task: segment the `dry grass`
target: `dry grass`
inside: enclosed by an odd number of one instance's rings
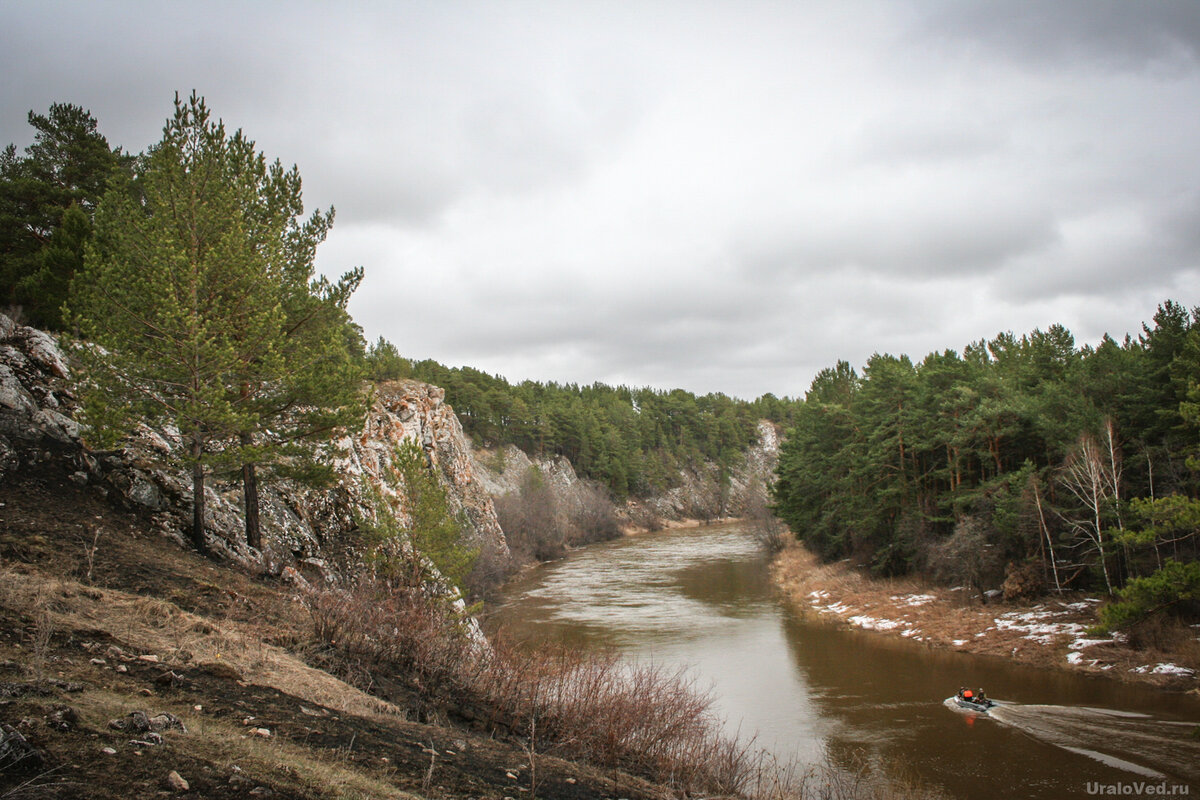
[[[169,601],[87,586],[68,580],[53,580],[0,568],[0,605],[18,613],[35,612],[35,635],[47,629],[103,631],[139,654],[155,654],[165,663],[189,664],[224,663],[245,676],[253,676],[255,682],[334,709],[366,716],[397,714],[399,710],[384,701],[356,689],[322,671],[309,667],[293,654],[263,641],[262,632],[242,623],[226,620],[217,623],[182,610]]]
[[[246,727],[232,722],[190,713],[190,707],[159,698],[157,708],[188,719],[186,746],[189,756],[214,765],[226,775],[238,770],[269,783],[278,790],[294,790],[303,796],[333,800],[419,800],[389,784],[385,779],[373,777],[346,761],[343,754],[303,747],[278,737],[267,739],[247,734]],[[73,701],[83,720],[92,727],[104,730],[108,720],[123,717],[128,710],[128,697],[100,690],[93,690],[74,697]]]

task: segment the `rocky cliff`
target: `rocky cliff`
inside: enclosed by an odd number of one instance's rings
[[[475,475],[470,446],[441,389],[412,381],[399,381],[378,386],[363,431],[340,441],[329,453],[341,481],[330,489],[311,489],[287,480],[271,481],[261,488],[262,553],[249,550],[244,541],[240,484],[213,480],[206,490],[209,515],[206,533],[215,552],[275,573],[297,569],[319,572],[332,545],[346,545],[359,517],[370,512],[363,502],[363,481],[379,487],[403,522],[407,501],[387,484],[396,445],[408,438],[421,444],[445,487],[452,507],[469,519],[469,536],[500,553],[508,552],[490,497]],[[25,465],[49,459],[63,459],[77,484],[91,484],[99,493],[116,493],[132,506],[152,516],[161,531],[184,542],[183,532],[190,523],[191,481],[174,458],[181,444],[176,431],[141,428],[117,452],[93,453],[81,442],[79,426],[73,418],[76,405],[68,362],[54,337],[0,315],[0,479]]]
[[[405,439],[420,443],[446,490],[451,506],[469,521],[469,537],[503,562],[508,554],[508,542],[496,516],[493,499],[516,491],[535,466],[568,509],[586,502],[589,491],[565,457],[533,459],[512,445],[497,451],[474,452],[441,388],[405,379],[377,386],[362,430],[333,444],[328,456],[341,480],[330,489],[312,489],[287,480],[270,480],[261,486],[262,552],[250,550],[244,541],[241,484],[217,476],[207,483],[207,534],[214,552],[274,574],[319,576],[329,555],[353,543],[357,520],[372,512],[364,500],[364,484],[378,488],[404,523],[408,500],[388,484],[396,446]],[[176,430],[140,427],[117,452],[93,452],[82,443],[68,360],[54,337],[0,315],[0,478],[27,465],[56,458],[68,466],[74,480],[103,494],[113,493],[151,517],[163,534],[187,544],[184,533],[190,524],[191,480],[175,457],[182,445]],[[682,473],[677,486],[659,496],[629,502],[618,512],[627,524],[637,526],[652,520],[710,519],[743,515],[752,504],[761,502],[778,458],[779,432],[770,422],[762,421],[757,442],[724,481],[716,465],[706,464]]]
[[[781,435],[774,423],[764,420],[758,423],[756,443],[748,449],[742,462],[729,472],[727,483],[723,487],[719,467],[713,463],[680,472],[679,485],[659,495],[628,501],[619,512],[625,523],[636,526],[654,518],[661,520],[712,519],[744,516],[756,504],[765,503],[766,487],[770,485],[778,458]],[[536,468],[545,482],[554,488],[559,497],[569,505],[580,496],[582,483],[570,462],[562,457],[533,458],[514,446],[509,445],[499,449],[476,451],[473,471],[482,487],[495,498],[517,492],[529,471]]]

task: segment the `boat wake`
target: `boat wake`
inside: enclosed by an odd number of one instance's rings
[[[1161,780],[1180,779],[1190,783],[1200,783],[1200,742],[1192,734],[1197,728],[1195,723],[1161,720],[1142,714],[1084,707],[1000,703],[985,715],[1001,724],[1012,727],[1036,739],[1142,777]]]

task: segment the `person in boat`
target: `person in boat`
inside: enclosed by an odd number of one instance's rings
[[[959,697],[970,702],[975,702],[975,695],[973,690],[963,687],[961,687],[959,691]]]

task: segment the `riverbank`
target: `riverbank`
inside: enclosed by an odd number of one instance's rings
[[[794,543],[780,552],[772,565],[772,579],[794,605],[809,614],[883,635],[906,639],[929,647],[993,656],[1037,666],[1073,670],[1124,681],[1148,683],[1165,689],[1200,693],[1200,642],[1193,638],[1175,650],[1134,649],[1124,637],[1094,637],[1087,633],[1098,621],[1099,597],[1078,595],[1049,598],[1029,606],[996,601],[983,605],[965,589],[937,587],[911,579],[870,579],[842,563],[822,564],[802,546]]]
[[[648,526],[629,523],[618,526],[622,536],[637,536],[662,531],[696,528],[712,525],[731,523],[742,521],[741,517],[722,517],[706,520],[685,517],[677,519],[660,519],[655,526]]]

